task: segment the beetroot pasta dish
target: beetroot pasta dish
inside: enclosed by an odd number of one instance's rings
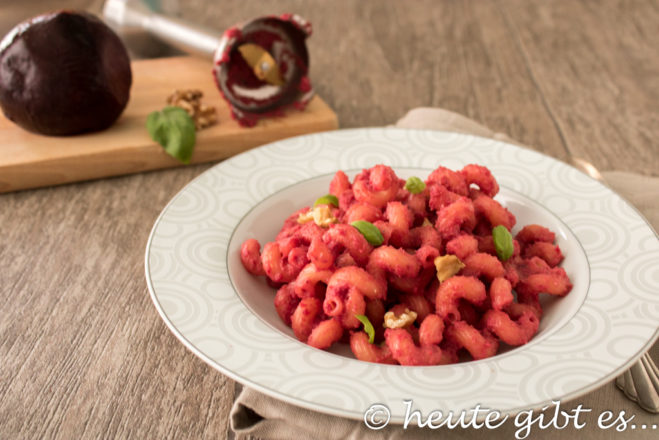
[[[357,359],[370,362],[409,365],[434,365],[454,363],[468,355],[475,360],[494,356],[502,345],[517,346],[528,343],[538,330],[543,311],[539,294],[566,296],[573,286],[561,263],[563,255],[551,230],[536,224],[523,225],[513,237],[517,218],[494,198],[500,189],[489,169],[470,163],[457,172],[440,166],[424,180],[418,177],[401,180],[389,166],[378,165],[357,174],[352,182],[344,172],[338,170],[331,182],[328,194],[318,198],[313,206],[302,208],[288,217],[274,241],[261,245],[256,239],[248,239],[242,245],[240,253],[242,264],[252,275],[263,276],[276,292],[273,301],[279,316],[292,330],[299,340],[319,349],[325,349],[337,342],[346,341]]]

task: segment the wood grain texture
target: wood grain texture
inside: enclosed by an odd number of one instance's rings
[[[515,34],[531,75],[544,99],[547,112],[553,119],[568,151],[593,163],[597,168],[633,171],[649,175],[659,175],[659,143],[657,137],[659,126],[659,48],[651,36],[659,31],[659,10],[655,1],[590,2],[499,2],[501,12],[511,32]]]
[[[221,438],[225,436],[234,383],[191,355],[166,328],[153,307],[145,287],[143,271],[143,251],[149,231],[161,208],[177,190],[205,168],[198,166],[180,170],[105,180],[101,182],[11,194],[0,198],[0,222],[3,226],[0,244],[3,317],[1,322],[0,438]],[[146,195],[144,191],[154,178],[160,182]],[[32,220],[36,216],[44,216],[38,224]]]
[[[285,0],[267,5],[260,1],[192,0],[181,3],[181,15],[221,30],[239,21],[267,13],[295,11],[312,21],[315,33],[309,41],[312,79],[317,91],[337,113],[342,127],[387,125],[415,106],[438,106],[457,111],[548,154],[566,159],[572,154],[586,158],[602,169],[616,169],[659,175],[659,83],[659,59],[655,40],[659,7],[656,1],[573,2],[569,0],[543,1],[348,1],[316,2]],[[190,439],[227,437],[228,411],[233,398],[234,382],[207,366],[184,348],[163,324],[150,301],[143,275],[144,248],[151,226],[164,205],[184,184],[208,168],[206,164],[77,184],[0,195],[0,438],[167,438]],[[603,403],[616,411],[613,387]],[[632,432],[634,439],[653,433]]]
[[[659,29],[659,7],[654,0],[592,2],[504,0],[492,1],[446,1],[416,0],[412,2],[366,0],[358,2],[350,0],[315,2],[288,0],[266,5],[257,0],[243,0],[239,6],[226,3],[204,9],[205,0],[190,0],[181,4],[181,15],[219,29],[260,14],[294,11],[313,22],[314,33],[308,42],[311,53],[311,77],[319,93],[337,113],[341,127],[373,126],[391,123],[411,108],[422,106],[439,106],[465,115],[555,157],[568,160],[571,155],[581,157],[603,170],[615,169],[659,176],[659,74],[659,48],[652,39]]]
[[[303,112],[292,108],[286,111],[286,116],[263,119],[251,128],[242,127],[232,118],[229,106],[218,92],[210,71],[212,64],[210,60],[188,56],[136,61],[132,63],[133,81],[130,100],[124,112],[112,126],[104,131],[69,137],[49,137],[27,132],[0,115],[0,136],[5,154],[0,157],[0,192],[5,192],[164,168],[183,166],[151,139],[145,127],[148,114],[165,106],[167,97],[178,89],[197,89],[203,93],[202,103],[216,108],[219,123],[197,132],[191,163],[202,163],[224,159],[258,145],[301,134],[338,129],[336,114],[318,96],[314,96]]]

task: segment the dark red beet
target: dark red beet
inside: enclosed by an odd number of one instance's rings
[[[128,101],[132,79],[129,57],[123,44],[116,34],[100,20],[92,15],[84,12],[61,11],[35,17],[16,26],[0,43],[0,105],[6,117],[27,130],[48,135],[70,135],[106,129],[120,116]]]

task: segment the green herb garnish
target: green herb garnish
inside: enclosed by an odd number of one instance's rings
[[[324,204],[329,205],[333,205],[338,208],[339,206],[339,202],[337,197],[331,194],[327,194],[319,198],[315,201],[313,206],[315,207],[315,206]]]
[[[351,223],[351,225],[357,229],[364,237],[368,243],[374,246],[379,246],[384,242],[384,238],[382,234],[378,228],[370,222],[362,220],[358,220]]]
[[[512,255],[514,251],[513,239],[510,233],[507,228],[501,225],[497,225],[499,226],[494,227],[492,231],[493,240],[496,252],[498,257],[501,261],[505,261],[509,259]]]
[[[152,139],[161,145],[168,154],[185,164],[189,163],[192,155],[196,139],[195,125],[192,119],[186,111],[179,107],[169,106],[160,111],[154,111],[147,116],[146,127]]]
[[[367,316],[363,315],[355,315],[356,318],[363,324],[364,330],[367,334],[369,338],[369,344],[374,344],[375,332],[374,328]]]
[[[426,187],[426,185],[419,177],[413,176],[408,178],[405,184],[405,189],[413,194],[417,194],[422,192]]]

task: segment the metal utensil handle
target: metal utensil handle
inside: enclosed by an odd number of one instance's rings
[[[119,30],[136,29],[142,29],[170,44],[184,51],[212,57],[219,44],[220,36],[218,32],[198,25],[162,15],[148,9],[141,1],[133,0],[107,0],[104,5],[103,16],[108,23]]]
[[[616,384],[630,400],[636,401],[641,408],[653,413],[659,413],[659,371],[647,352],[631,368],[616,379]]]

